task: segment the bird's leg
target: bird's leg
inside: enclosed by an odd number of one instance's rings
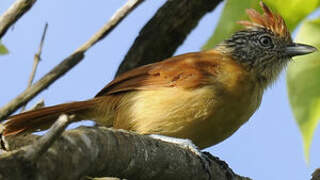
[[[212,175],[211,176],[210,164],[211,160],[206,154],[202,153],[200,149],[189,139],[185,139],[172,137],[161,135],[156,134],[153,134],[149,135],[151,138],[159,140],[170,143],[176,144],[185,149],[187,149],[199,157],[204,168],[208,173],[209,175],[209,179],[211,179]]]

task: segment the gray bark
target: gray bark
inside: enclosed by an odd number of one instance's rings
[[[149,136],[137,134],[120,130],[114,130],[101,127],[81,127],[73,130],[65,131],[43,155],[35,160],[27,156],[29,149],[33,149],[38,147],[39,136],[31,135],[6,138],[7,147],[12,151],[5,153],[0,156],[0,179],[46,179],[50,180],[63,179],[84,179],[87,177],[115,177],[124,178],[132,180],[168,179],[209,179],[209,171],[212,179],[227,180],[231,179],[238,180],[243,180],[248,179],[237,175],[230,169],[226,163],[211,155],[207,155],[208,158],[209,168],[205,170],[203,162],[198,156],[189,150],[181,147],[177,145],[150,138]],[[28,148],[15,149],[28,144]]]

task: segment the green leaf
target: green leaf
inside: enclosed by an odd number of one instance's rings
[[[285,20],[287,25],[291,32],[292,31],[293,31],[299,22],[302,20],[312,12],[320,5],[320,1],[318,0],[269,0],[264,1],[276,12],[282,16]]]
[[[9,53],[8,49],[1,43],[1,40],[0,43],[0,55],[4,55]]]
[[[238,0],[225,0],[225,6],[218,24],[212,36],[201,49],[209,49],[213,47],[220,42],[228,38],[233,33],[243,27],[235,23],[240,20],[247,20],[248,18],[244,10],[248,8],[253,8],[261,12],[258,0],[241,0],[241,2]],[[292,32],[299,22],[303,19],[313,11],[320,5],[320,0],[267,0],[263,0],[272,10],[272,11],[282,15],[285,20],[288,27]]]
[[[307,162],[309,161],[309,151],[313,135],[316,128],[319,122],[320,114],[320,53],[318,52],[309,55],[297,57],[289,64],[287,74],[287,82],[288,94],[291,106],[297,123],[302,134],[304,146],[304,151]],[[320,48],[320,17],[319,19],[306,21],[302,24],[301,28],[298,33],[296,38],[296,42],[305,43]]]

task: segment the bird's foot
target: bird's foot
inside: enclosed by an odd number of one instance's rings
[[[187,149],[199,157],[200,160],[203,167],[207,172],[209,176],[209,180],[212,177],[210,167],[211,163],[211,159],[205,154],[201,152],[201,151],[192,141],[188,139],[184,139],[172,137],[161,135],[156,134],[153,134],[149,135],[151,138],[160,140],[165,142],[172,143],[176,144],[185,149]]]
[[[202,154],[202,153],[196,145],[194,145],[192,141],[188,139],[184,139],[172,137],[166,136],[156,134],[152,134],[148,136],[152,137],[150,138],[156,139],[170,143],[172,143],[176,144],[185,149],[187,149],[194,153],[195,154],[199,156],[203,155]]]

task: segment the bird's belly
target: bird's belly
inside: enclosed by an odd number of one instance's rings
[[[114,127],[124,129],[131,130],[141,134],[158,134],[181,138],[191,139],[198,147],[203,148],[211,146],[220,142],[234,133],[243,123],[247,121],[257,108],[260,102],[260,98],[252,98],[252,92],[246,95],[236,96],[226,93],[221,93],[209,86],[191,90],[186,90],[178,88],[165,88],[160,90],[144,91],[135,92],[128,97],[129,101],[121,106],[114,122]]]

